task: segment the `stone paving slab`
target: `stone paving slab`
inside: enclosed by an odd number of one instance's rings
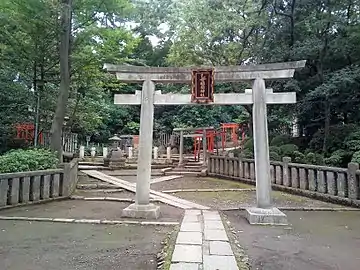
[[[228,239],[221,217],[218,212],[214,211],[186,210],[185,215],[180,230],[177,237],[175,248],[172,259],[172,264],[170,270],[238,270],[237,264]],[[178,262],[182,262],[184,264],[175,264]]]
[[[150,196],[151,198],[160,200],[161,202],[169,204],[184,209],[190,209],[194,208],[203,210],[210,209],[209,207],[197,204],[174,196],[153,190],[150,190]],[[98,179],[115,185],[130,191],[132,192],[136,192],[136,184],[111,176],[105,174],[98,171],[92,170],[82,171],[82,172],[92,177]]]
[[[200,232],[184,232],[180,231],[178,234],[176,242],[176,244],[181,244],[198,245],[202,245],[202,233]]]
[[[222,241],[211,241],[209,242],[210,246],[210,255],[219,255],[228,256],[232,256],[233,254],[230,244],[230,243]]]
[[[180,231],[185,232],[202,232],[201,224],[198,222],[183,222],[181,226]]]
[[[176,263],[178,264],[173,264],[170,266],[170,270],[199,270],[199,264],[193,263]]]
[[[215,230],[209,230],[205,229],[204,232],[204,239],[210,241],[229,241],[226,233],[225,229]]]
[[[204,255],[203,270],[238,270],[238,268],[236,260],[234,256],[220,256],[208,255]]]
[[[200,222],[200,216],[194,215],[185,215],[183,219],[184,224],[185,223],[196,222]]]
[[[205,212],[204,215],[204,219],[205,221],[216,220],[221,221],[221,218],[219,214],[215,214],[212,212]]]
[[[175,245],[175,247],[172,258],[172,262],[177,262],[196,263],[202,263],[202,247],[199,245]]]
[[[222,229],[224,228],[222,222],[217,220],[205,220],[204,224],[204,228],[207,230]]]
[[[173,180],[181,178],[183,178],[183,176],[181,175],[172,175],[168,176],[165,176],[153,179],[152,179],[150,184],[151,184],[167,181]]]
[[[199,210],[187,210],[186,213],[186,215],[190,216],[191,215],[201,215],[201,211]]]

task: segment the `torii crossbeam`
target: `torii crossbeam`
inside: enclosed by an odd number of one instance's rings
[[[295,69],[305,66],[305,60],[296,62],[269,64],[252,66],[214,67],[214,78],[215,82],[233,82],[248,80],[252,81],[252,90],[248,90],[243,93],[213,94],[211,102],[199,104],[201,105],[253,105],[253,120],[257,200],[257,208],[248,209],[247,214],[250,223],[259,223],[266,215],[268,223],[284,223],[286,216],[276,208],[272,208],[271,197],[270,169],[266,104],[289,104],[296,103],[296,93],[275,93],[270,89],[266,90],[264,79],[281,79],[293,77]],[[192,79],[191,72],[195,69],[189,68],[167,68],[120,66],[105,64],[105,68],[110,72],[116,74],[117,78],[123,82],[143,82],[142,91],[138,91],[134,94],[115,95],[114,104],[123,105],[141,105],[139,144],[139,151],[137,171],[136,202],[124,210],[123,215],[133,217],[150,217],[157,218],[159,214],[159,207],[150,204],[150,188],[152,148],[154,105],[199,105],[193,102],[193,96],[189,94],[163,94],[159,91],[155,91],[155,83],[189,83]]]

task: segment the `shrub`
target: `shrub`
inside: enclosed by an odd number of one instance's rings
[[[294,151],[293,155],[292,156],[292,161],[296,163],[306,163],[306,159],[304,154],[298,151]]]
[[[0,173],[9,173],[20,172],[41,170],[52,169],[56,168],[59,162],[59,161],[54,153],[48,150],[44,149],[32,149],[26,150],[20,149],[18,150],[14,150],[6,153],[0,157]]]
[[[241,155],[242,150],[240,149],[235,149],[230,151],[229,152],[229,153],[233,153],[234,155],[234,157],[242,156]]]
[[[347,165],[345,164],[349,162],[348,158],[349,154],[347,151],[343,150],[340,149],[332,153],[330,157],[325,159],[324,161],[326,165],[330,166],[343,167]]]
[[[348,150],[353,151],[355,152],[360,151],[360,140],[346,140],[345,145]]]
[[[285,156],[292,157],[293,159],[294,152],[297,151],[298,151],[298,147],[296,145],[292,144],[285,144],[287,145],[282,145],[280,148],[281,154],[284,158]]]
[[[324,157],[321,155],[316,153],[310,152],[308,154],[307,153],[305,157],[305,161],[307,164],[320,165],[324,165]]]
[[[279,154],[277,155],[281,155],[281,151],[280,147],[274,146],[270,146],[269,148],[269,152],[273,152]]]
[[[291,137],[288,135],[279,135],[277,136],[276,136],[271,140],[270,145],[273,146],[279,146],[287,144],[290,144],[291,142]]]
[[[240,157],[243,158],[248,159],[252,159],[254,158],[254,154],[253,151],[252,151],[249,149],[245,149],[241,152]]]
[[[273,161],[281,161],[281,156],[276,152],[269,151],[271,152],[269,152],[270,160]]]
[[[333,152],[339,149],[343,149],[346,148],[344,138],[346,138],[350,136],[358,130],[357,126],[353,124],[348,124],[350,125],[338,125],[330,126],[329,135],[327,139],[326,145],[327,147],[327,152]],[[310,142],[310,148],[316,151],[321,151],[323,146],[324,138],[324,130],[320,128],[314,135],[311,141]],[[356,136],[352,136],[351,140],[357,139],[356,138]]]
[[[352,157],[351,162],[360,163],[360,151],[358,151],[354,153]]]
[[[254,143],[253,138],[249,138],[245,141],[244,145],[244,149],[247,149],[252,151],[253,153],[254,149]]]

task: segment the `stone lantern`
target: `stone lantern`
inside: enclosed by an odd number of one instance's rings
[[[120,148],[119,147],[119,143],[121,140],[117,135],[116,133],[113,137],[109,138],[109,140],[111,143],[109,154],[108,153],[107,158],[104,158],[104,165],[108,167],[110,167],[110,169],[120,169],[124,167],[125,167],[125,162],[126,160]]]

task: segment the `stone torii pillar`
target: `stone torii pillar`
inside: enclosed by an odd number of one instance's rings
[[[265,79],[281,79],[293,77],[295,69],[305,66],[305,61],[269,64],[252,66],[214,67],[215,74],[214,79],[218,82],[236,82],[244,80],[253,82],[253,88],[250,95],[249,90],[245,93],[212,94],[212,101],[207,103],[199,103],[203,105],[253,105],[254,134],[257,204],[256,208],[247,209],[247,218],[251,224],[286,224],[286,215],[276,208],[272,207],[271,198],[270,167],[266,112],[266,104],[287,104],[296,102],[296,93],[274,93],[265,89]],[[154,109],[154,105],[195,105],[192,94],[161,94],[161,91],[155,91],[155,83],[189,83],[192,79],[192,68],[161,68],[126,66],[120,66],[105,64],[105,68],[110,72],[115,73],[118,79],[124,82],[143,82],[142,91],[138,91],[133,95],[115,95],[115,104],[122,105],[141,105],[139,153],[137,172],[136,198],[135,203],[124,209],[123,214],[130,217],[143,218],[157,218],[159,214],[159,207],[149,203],[150,191],[152,144]]]

